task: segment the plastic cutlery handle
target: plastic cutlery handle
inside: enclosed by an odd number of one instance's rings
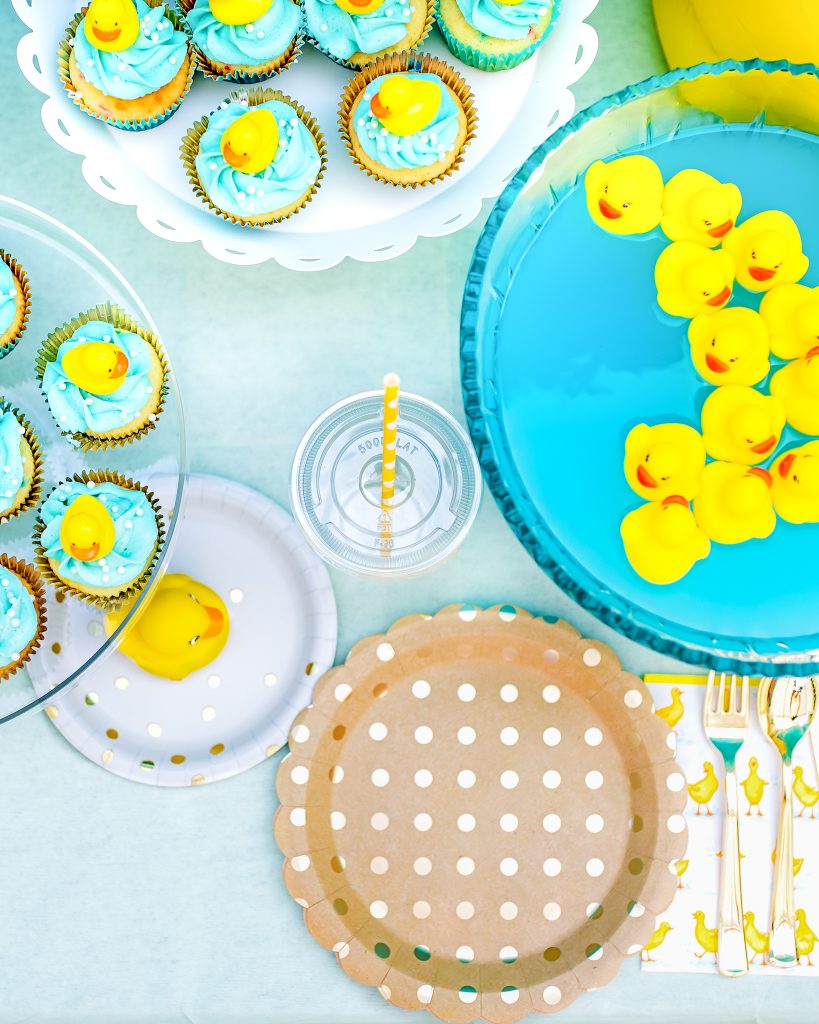
[[[774,965],[784,968],[796,966],[797,958],[795,927],[793,857],[792,789],[793,773],[789,763],[783,763],[782,774],[782,797],[781,815],[775,856],[774,885],[772,896],[770,944],[770,960]]]
[[[726,811],[723,823],[722,853],[720,871],[718,945],[717,960],[719,972],[725,976],[738,977],[748,973],[747,949],[745,941],[741,883],[737,781],[735,771],[726,767],[725,780]]]

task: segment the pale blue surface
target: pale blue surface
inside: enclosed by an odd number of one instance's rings
[[[281,858],[272,837],[276,759],[228,782],[182,791],[160,790],[124,782],[87,761],[62,740],[44,715],[34,715],[0,731],[0,899],[3,952],[0,962],[0,1024],[420,1024],[433,1018],[392,1008],[376,992],[353,983],[308,934],[281,881]],[[379,265],[346,264],[318,275],[286,272],[273,265],[225,268],[194,246],[173,245],[145,232],[130,209],[107,203],[84,185],[79,159],[58,149],[40,128],[41,97],[21,78],[12,48],[23,29],[5,3],[0,14],[0,120],[4,149],[14,139],[16,159],[0,164],[0,191],[39,206],[85,234],[123,270],[149,305],[168,343],[185,397],[193,469],[245,480],[286,505],[289,467],[297,442],[313,417],[341,396],[375,386],[388,368],[398,370],[407,386],[461,414],[457,343],[460,296],[478,226],[446,239],[421,240],[407,256]],[[455,558],[433,574],[397,586],[333,575],[340,612],[340,653],[362,635],[386,627],[400,615],[461,599],[488,602],[515,600],[533,610],[563,614],[581,629],[612,644],[632,671],[674,666],[616,637],[561,595],[527,556],[488,497],[471,535]],[[818,986],[808,981],[643,975],[632,960],[611,986],[581,999],[557,1020],[586,1021],[813,1021]],[[653,31],[636,23],[649,17],[647,0],[606,0],[593,20],[602,36],[598,63],[577,90],[578,106],[663,68]],[[383,301],[365,318],[352,296],[369,289],[388,299],[398,345],[383,330]],[[432,330],[418,330],[419,295]],[[213,416],[230,427],[213,433]],[[231,359],[218,358],[229,342]]]

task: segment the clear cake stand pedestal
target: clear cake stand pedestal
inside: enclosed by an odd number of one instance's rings
[[[42,644],[25,667],[0,685],[0,725],[52,702],[76,684],[81,675],[115,649],[122,633],[163,572],[171,554],[185,480],[186,462],[183,411],[174,375],[170,372],[168,396],[155,430],[132,444],[89,454],[76,449],[59,432],[36,381],[34,363],[39,344],[49,332],[81,312],[100,303],[112,302],[159,334],[147,309],[123,275],[98,251],[69,228],[44,213],[11,198],[0,196],[0,247],[13,256],[29,276],[32,297],[31,312],[26,332],[17,347],[0,361],[0,395],[26,415],[41,445],[44,465],[43,497],[60,481],[83,470],[116,470],[154,491],[156,483],[167,531],[163,549],[149,581],[128,617],[109,638],[104,631],[99,610],[69,596],[59,601],[54,588],[47,586],[47,628]],[[34,509],[0,525],[0,551],[33,562],[32,534],[38,514]]]

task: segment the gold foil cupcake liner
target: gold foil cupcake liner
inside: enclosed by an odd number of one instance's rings
[[[42,391],[46,365],[56,360],[60,345],[71,338],[77,330],[90,321],[96,320],[108,322],[115,328],[136,334],[149,344],[158,357],[162,372],[162,379],[157,407],[149,416],[148,421],[135,430],[125,435],[116,437],[99,437],[80,431],[63,431],[63,436],[70,439],[83,450],[89,452],[126,445],[144,436],[154,429],[163,410],[168,392],[169,369],[166,356],[159,338],[151,331],[135,320],[119,307],[111,303],[103,303],[83,312],[50,333],[41,346],[35,361],[35,371],[38,382]]]
[[[256,69],[252,72],[236,70],[229,72],[219,70],[218,63],[209,58],[194,42],[187,22],[185,26],[190,38],[190,45],[196,59],[196,70],[200,71],[205,77],[213,80],[231,82],[241,85],[250,85],[276,76],[297,62],[303,47],[304,35],[301,26],[287,50],[280,56],[257,65],[245,65]],[[197,0],[175,0],[182,15],[186,17]]]
[[[354,71],[361,70],[377,60],[390,56],[409,55],[418,50],[427,39],[435,23],[438,4],[436,0],[426,0],[426,15],[424,25],[421,34],[411,44],[403,46],[396,45],[389,53],[377,58],[367,60],[365,63],[356,63],[338,57],[332,53],[306,31],[305,36],[308,42],[322,53],[341,66]]]
[[[263,88],[237,90],[227,95],[226,102],[241,103],[249,108],[271,101],[277,100],[290,106],[310,132],[316,143],[321,163],[316,179],[298,206],[283,216],[272,216],[263,222],[252,221],[227,212],[214,204],[201,183],[194,163],[199,152],[201,138],[209,125],[209,117],[205,116],[191,125],[182,141],[180,155],[193,191],[211,212],[234,224],[250,227],[261,227],[281,222],[296,214],[310,202],[319,188],[326,169],[327,159],[326,145],[317,121],[309,111],[281,91]]]
[[[31,295],[30,284],[28,276],[21,266],[11,255],[0,248],[0,258],[8,267],[11,271],[20,288],[24,304],[22,320],[16,335],[0,349],[0,359],[9,354],[19,343],[26,329],[31,309]]]
[[[0,524],[6,523],[17,516],[37,506],[42,493],[43,475],[43,460],[42,451],[37,438],[30,424],[23,414],[6,399],[0,396],[0,415],[10,412],[16,419],[23,431],[22,435],[25,439],[31,452],[33,463],[32,477],[28,492],[22,504],[12,512],[0,515]]]
[[[141,484],[115,471],[100,470],[96,471],[84,471],[58,483],[51,494],[66,482],[92,483],[96,484],[111,483],[128,490],[140,490],[147,498],[154,513],[158,530],[155,548],[142,573],[118,594],[110,596],[89,593],[76,584],[66,580],[56,574],[42,544],[42,535],[46,524],[39,518],[33,533],[33,541],[36,553],[35,564],[43,579],[54,587],[59,595],[72,595],[94,606],[106,611],[118,609],[123,603],[136,597],[143,589],[158,562],[165,538],[164,522],[160,505],[154,494]]]
[[[177,12],[162,0],[144,0],[152,8],[164,6],[166,16],[176,30],[184,32],[188,41],[188,72],[186,82],[182,92],[164,112],[151,118],[135,118],[123,121],[108,117],[90,108],[83,103],[81,93],[72,82],[69,64],[77,28],[89,8],[87,3],[75,14],[58,46],[57,53],[58,75],[70,99],[87,114],[104,123],[123,130],[134,131],[148,130],[162,123],[174,114],[190,91],[197,66],[197,60],[187,32]]]
[[[428,54],[415,54],[406,52],[379,58],[360,70],[347,84],[341,96],[338,121],[341,136],[351,157],[358,166],[370,176],[379,181],[396,186],[413,188],[430,184],[442,180],[457,170],[463,161],[465,148],[475,136],[478,120],[472,92],[468,84],[454,68],[438,58]],[[410,72],[435,74],[457,97],[463,109],[466,120],[466,136],[457,155],[451,164],[435,176],[419,182],[399,182],[382,175],[360,160],[355,151],[350,124],[354,105],[359,96],[372,81],[384,75]]]
[[[0,668],[0,682],[6,680],[28,662],[40,645],[46,630],[47,617],[46,613],[45,590],[41,577],[33,566],[3,552],[0,556],[0,565],[20,578],[30,593],[34,602],[37,619],[37,629],[34,636],[20,653],[18,658],[10,664]]]

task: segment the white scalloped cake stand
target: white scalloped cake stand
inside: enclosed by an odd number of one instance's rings
[[[597,51],[597,33],[585,21],[599,0],[564,0],[557,24],[535,57],[513,70],[498,74],[480,73],[464,66],[449,54],[436,29],[424,49],[455,63],[474,91],[480,126],[459,172],[434,186],[412,190],[389,187],[367,178],[351,161],[338,135],[336,121],[339,98],[349,73],[309,47],[297,64],[269,84],[302,102],[317,118],[328,143],[329,167],[318,195],[307,208],[283,224],[262,230],[237,227],[209,213],[191,191],[178,156],[180,139],[192,121],[215,108],[232,86],[198,79],[178,112],[166,123],[144,134],[114,130],[87,116],[69,100],[56,73],[56,46],[81,0],[12,0],[15,11],[32,30],[21,38],[16,56],[26,78],[47,97],[40,113],[48,133],[64,149],[82,155],[85,180],[97,193],[116,203],[134,206],[141,224],[162,238],[180,242],[198,241],[213,256],[227,263],[256,264],[272,259],[291,269],[318,270],[333,266],[347,256],[364,261],[386,260],[407,251],[420,236],[442,236],[462,228],[478,215],[483,200],[498,196],[506,181],[539,142],[573,115],[576,103],[569,87],[589,69]]]

